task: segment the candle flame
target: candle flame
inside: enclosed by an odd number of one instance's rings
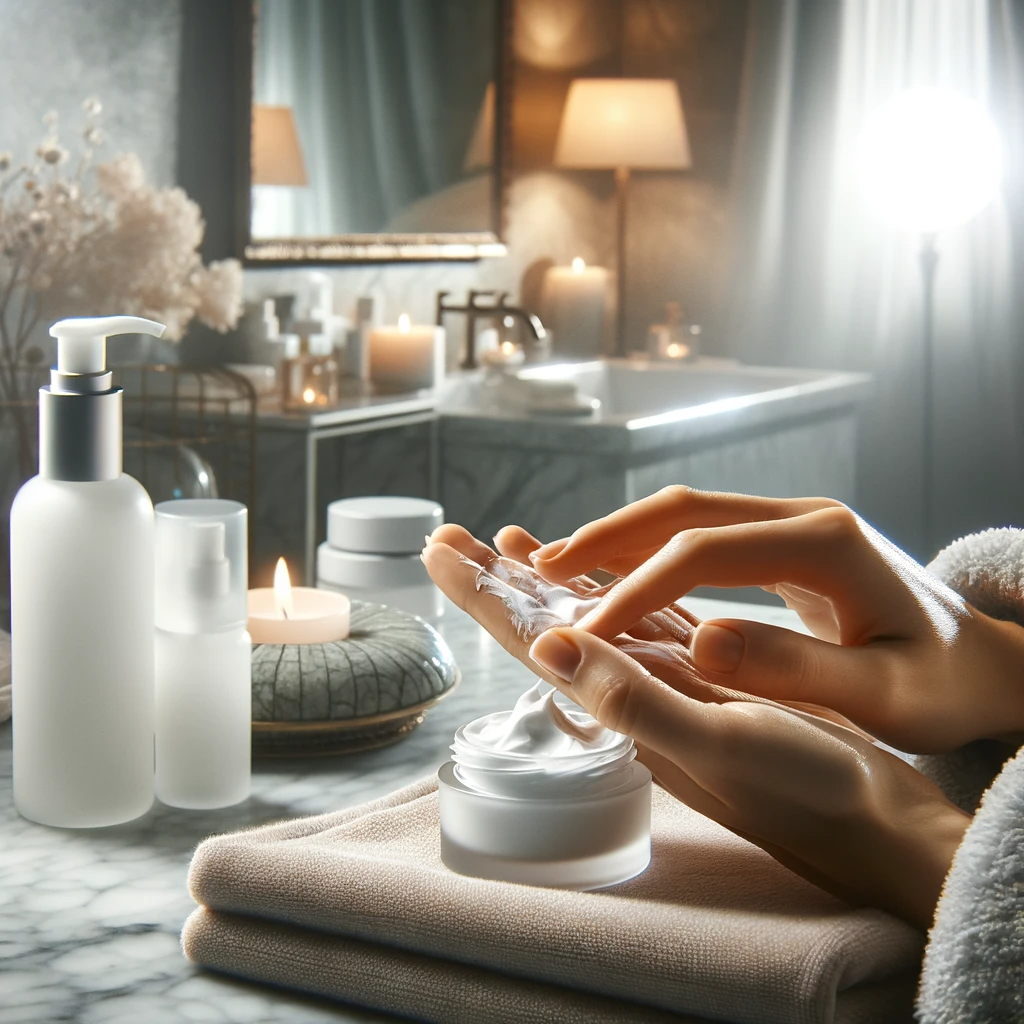
[[[315,400],[316,396],[315,392],[313,388],[306,388],[302,393],[302,399],[307,404],[313,404]]]
[[[408,314],[402,313],[398,319],[398,328],[400,333],[405,334],[409,333],[411,322]]]
[[[676,342],[671,342],[666,349],[666,354],[671,358],[679,358],[684,357],[689,354],[689,348],[686,346]]]
[[[502,353],[507,356],[511,355],[515,352],[516,346],[513,342],[505,340],[501,343],[500,348]]]
[[[585,262],[581,257],[577,257],[572,260],[571,265],[572,272],[575,274],[582,274],[586,266]]]
[[[288,568],[284,558],[280,557],[276,565],[274,577],[274,591],[275,605],[278,612],[285,619],[293,617],[293,597]]]

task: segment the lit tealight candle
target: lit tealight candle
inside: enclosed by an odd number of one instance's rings
[[[291,587],[286,561],[280,557],[276,567],[273,588],[259,588],[248,591],[248,631],[254,644],[301,644],[326,643],[346,638],[349,633],[350,601],[345,595],[335,592],[303,587]]]

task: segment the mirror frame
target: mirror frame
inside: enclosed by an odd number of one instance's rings
[[[252,113],[254,93],[253,69],[258,15],[258,0],[249,0],[244,28],[244,44],[240,46],[238,73],[245,86],[237,90],[239,101],[236,113],[240,151],[236,160],[238,200],[236,253],[246,267],[283,267],[291,265],[432,261],[468,261],[508,254],[505,243],[508,184],[510,180],[513,0],[497,0],[495,55],[495,140],[491,213],[498,230],[477,232],[396,234],[386,233],[251,239],[251,161]]]

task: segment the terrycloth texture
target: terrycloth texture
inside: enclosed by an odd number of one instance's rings
[[[191,915],[182,934],[185,953],[194,961],[220,970],[434,1021],[489,1022],[667,1019],[654,1009],[743,1024],[908,1021],[923,937],[910,927],[877,910],[851,910],[780,866],[766,854],[654,788],[652,865],[643,876],[604,892],[576,893],[468,878],[450,872],[440,863],[436,779],[430,778],[364,807],[210,839],[197,849],[188,878],[192,894],[204,908]]]
[[[946,882],[929,939],[918,998],[917,1015],[922,1024],[1007,1024],[1024,1021],[1024,749],[1003,766],[1013,752],[1006,744],[981,740],[944,756],[916,757],[917,766],[965,810],[978,811],[956,855]],[[1024,530],[994,529],[959,540],[943,550],[928,568],[982,613],[1024,625]],[[998,777],[978,805],[980,795],[998,773]]]
[[[997,619],[1012,621],[1024,626],[1024,531],[1014,528],[994,528],[959,539],[942,550],[928,566],[928,570],[980,611]]]
[[[944,888],[931,934],[921,982],[918,1009],[921,1024],[1007,1024],[1024,1021],[1024,749],[1005,767],[987,794],[955,857]]]
[[[997,528],[961,538],[943,549],[928,566],[928,570],[979,611],[992,617],[1024,625],[1024,531],[1011,528]],[[1014,753],[1014,747],[992,740],[982,740],[943,755],[916,755],[911,759],[915,767],[939,786],[948,798],[963,810],[973,814],[983,794],[1006,762]]]

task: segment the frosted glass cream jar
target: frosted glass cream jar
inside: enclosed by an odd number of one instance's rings
[[[453,746],[453,758],[438,770],[442,862],[457,873],[533,885],[582,890],[601,888],[627,880],[644,871],[650,862],[651,774],[636,761],[633,740],[600,727],[588,714],[556,705],[553,690],[542,695],[539,683],[520,698],[514,710],[486,716],[458,729]]]

